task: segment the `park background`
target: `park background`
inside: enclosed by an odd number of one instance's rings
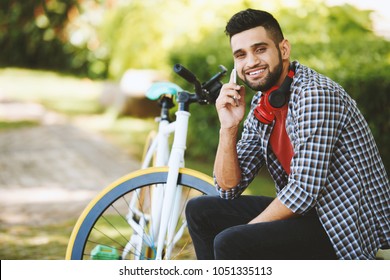
[[[250,7],[270,11],[279,21],[286,37],[292,44],[292,58],[328,76],[341,84],[356,101],[369,124],[388,172],[390,164],[389,132],[390,52],[390,28],[382,24],[390,20],[382,15],[388,5],[386,1],[370,1],[371,7],[361,6],[362,1],[276,0],[270,1],[235,0],[217,1],[195,0],[106,0],[33,0],[29,1],[1,0],[0,8],[0,106],[0,132],[0,140],[6,136],[42,126],[42,119],[33,114],[28,114],[22,106],[10,111],[8,105],[27,104],[36,111],[49,113],[81,129],[100,136],[120,149],[123,154],[136,161],[140,161],[146,136],[156,125],[153,118],[156,109],[155,104],[148,103],[140,94],[155,74],[158,79],[171,80],[186,89],[193,90],[186,82],[173,74],[172,68],[175,63],[180,63],[194,72],[204,82],[219,70],[219,64],[232,69],[232,59],[228,39],[223,31],[227,20],[237,11]],[[12,207],[5,199],[18,186],[15,180],[10,185],[5,183],[9,177],[29,177],[26,169],[17,174],[7,173],[10,167],[0,160],[0,190],[4,199],[0,202],[2,213],[0,231],[0,259],[63,259],[67,240],[76,218],[75,211],[63,221],[54,217],[55,222],[23,222],[29,219],[29,204],[24,205],[24,220],[7,214]],[[210,175],[218,138],[218,120],[213,106],[192,106],[187,155],[187,166],[200,170]],[[273,184],[264,170],[249,191],[258,194],[274,195]],[[145,85],[140,89],[133,83],[134,77],[145,78]],[[105,187],[97,179],[95,192]],[[72,173],[82,173],[83,169],[73,166]],[[4,160],[7,153],[6,146],[0,155]],[[126,171],[121,167],[110,175]],[[48,165],[55,169],[54,158]],[[134,75],[126,80],[129,73]]]

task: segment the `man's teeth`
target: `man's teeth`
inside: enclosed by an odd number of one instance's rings
[[[248,73],[251,75],[256,75],[261,73],[265,71],[263,68],[262,70],[258,70],[253,72]]]

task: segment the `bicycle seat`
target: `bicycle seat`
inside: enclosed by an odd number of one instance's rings
[[[179,86],[171,82],[158,82],[156,83],[155,83],[148,89],[146,93],[146,97],[151,100],[157,100],[163,95],[168,95],[166,94],[173,95],[177,95],[179,91],[184,91]]]

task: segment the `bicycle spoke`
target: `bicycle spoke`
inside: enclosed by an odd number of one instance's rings
[[[184,222],[186,225],[185,217],[185,213],[184,215],[186,205],[188,200],[193,196],[200,195],[201,193],[191,188],[183,187],[183,190],[185,190],[185,193],[182,193],[181,203],[180,207],[179,216],[180,218],[176,230],[176,235],[180,229],[183,225]],[[185,249],[189,243],[192,243],[187,231],[182,234],[189,236],[188,237],[185,243],[180,247],[180,244],[178,244],[178,248],[176,248],[177,252],[175,255],[172,255],[171,259],[181,259],[185,258],[186,255],[193,254],[192,250]],[[166,245],[168,246],[172,244],[172,242],[175,242],[176,236],[174,236],[170,243]]]
[[[147,235],[148,232],[151,233],[153,232],[153,218],[150,212],[151,212],[151,208],[146,206],[145,205],[145,198],[146,194],[140,194],[140,192],[136,192],[136,193],[138,200],[139,208],[142,215],[142,218],[146,221],[148,220],[146,212],[149,212],[150,217],[149,221],[146,225],[146,231],[142,232]],[[148,186],[143,188],[143,191],[145,191],[144,189],[147,189],[148,193],[149,204],[151,204],[151,188],[154,186]],[[154,245],[153,234],[150,234],[150,239],[148,240],[143,240],[149,244]],[[145,209],[148,209],[149,211],[145,211]]]
[[[151,248],[152,247],[154,243],[152,235],[148,235],[148,232],[151,232],[149,226],[147,225],[151,223],[151,221],[145,225],[146,226],[146,230],[143,230],[142,236],[142,242],[144,242],[146,244],[151,244]],[[140,206],[141,212],[143,215],[143,219],[146,220],[146,215],[144,211],[143,212],[144,207],[143,206],[142,199],[139,195],[139,193],[137,193],[138,198],[138,202],[137,202]],[[133,254],[135,256],[134,257],[138,258],[145,259],[145,257],[142,252],[134,252],[130,251],[129,253]],[[131,209],[130,206],[129,202],[128,205],[129,210],[133,216],[136,215]],[[134,251],[138,249],[132,244],[131,245],[134,250]],[[127,223],[127,218],[126,221]]]

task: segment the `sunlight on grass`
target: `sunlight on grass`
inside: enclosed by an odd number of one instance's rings
[[[46,108],[69,114],[82,113],[98,113],[102,111],[102,108],[98,101],[103,89],[103,83],[92,81],[88,79],[80,79],[75,77],[63,75],[48,71],[43,71],[12,68],[0,69],[0,84],[1,93],[6,94],[7,98],[18,101],[22,101],[37,102],[43,104]]]
[[[6,92],[11,92],[14,98],[18,98],[24,100],[29,100],[33,101],[48,98],[95,98],[100,94],[102,85],[100,82],[95,82],[88,79],[81,79],[76,77],[59,74],[55,72],[23,69],[15,68],[4,68],[0,70],[0,81],[2,90]]]
[[[2,130],[13,129],[18,128],[31,127],[39,125],[40,124],[36,121],[4,121],[0,120],[0,131]]]
[[[64,259],[65,253],[71,230],[75,222],[75,220],[65,222],[54,225],[30,226],[15,226],[6,228],[2,225],[0,236],[0,242],[3,246],[0,246],[0,255],[1,259],[12,260],[36,260],[55,259],[59,260]]]

